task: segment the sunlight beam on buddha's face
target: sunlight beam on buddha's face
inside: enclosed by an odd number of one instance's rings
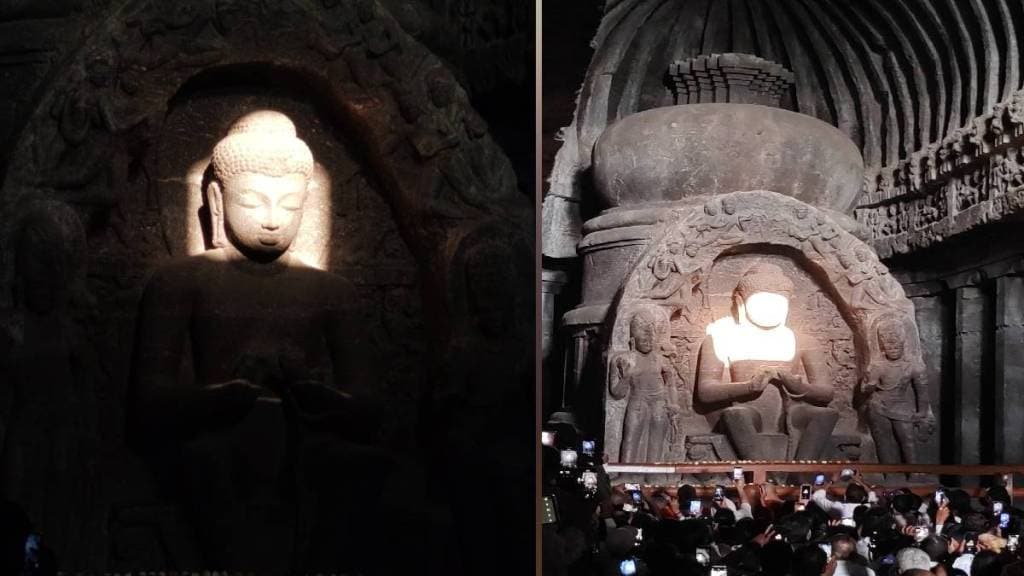
[[[708,325],[706,334],[713,337],[715,353],[719,360],[727,365],[738,360],[756,359],[760,360],[791,361],[796,353],[794,335],[786,325],[789,309],[789,296],[793,291],[792,283],[777,266],[761,265],[748,270],[741,279],[734,293],[735,314],[721,318]]]
[[[262,261],[272,260],[287,252],[293,260],[321,269],[326,269],[329,252],[326,242],[330,237],[330,178],[322,166],[312,161],[308,148],[297,136],[290,121],[280,113],[261,110],[247,115],[235,123],[250,126],[221,142],[221,158],[207,156],[192,165],[186,179],[189,188],[186,251],[191,255],[202,253],[206,248],[197,215],[203,203],[203,173],[211,164],[215,174],[211,185],[221,199],[220,214],[214,216],[214,227],[221,226],[228,241],[244,253]],[[257,152],[251,166],[233,166],[242,155],[231,148],[244,149]]]
[[[788,315],[789,301],[786,295],[769,292],[757,292],[746,298],[744,304],[747,319],[755,325],[761,328],[770,329],[785,324]]]

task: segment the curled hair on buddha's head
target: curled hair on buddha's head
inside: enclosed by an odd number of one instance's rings
[[[244,115],[233,123],[227,134],[214,148],[211,163],[214,177],[221,182],[234,175],[249,172],[273,176],[284,176],[292,174],[301,174],[307,179],[312,176],[314,164],[312,153],[306,143],[297,136],[295,126],[287,116],[277,111],[261,110]]]
[[[788,298],[794,294],[794,283],[782,270],[779,266],[768,263],[757,263],[747,270],[740,279],[733,293],[745,299],[758,292],[765,292],[784,295]]]

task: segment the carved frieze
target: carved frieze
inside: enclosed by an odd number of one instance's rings
[[[999,220],[1019,210],[1024,202],[1024,156],[1020,153],[1024,143],[1024,92],[1017,92],[1007,101],[994,106],[989,114],[976,118],[971,124],[956,130],[945,139],[913,154],[909,158],[867,176],[862,201],[856,212],[857,219],[870,230],[877,250],[882,257],[922,248],[990,221]]]

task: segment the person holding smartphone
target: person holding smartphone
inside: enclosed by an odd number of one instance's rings
[[[740,502],[739,508],[729,497],[724,497],[719,501],[715,502],[716,506],[733,511],[736,521],[746,518],[753,518],[752,508],[750,498],[746,491],[746,486],[743,474],[741,469],[736,469],[741,471],[738,475],[734,472],[733,479],[733,484],[738,494]]]
[[[877,502],[877,496],[864,481],[861,475],[852,469],[833,476],[832,481],[824,486],[820,487],[812,494],[811,499],[819,508],[834,518],[844,520],[852,520],[854,509],[863,504]],[[849,478],[843,501],[836,501],[828,498],[828,489],[841,475]]]

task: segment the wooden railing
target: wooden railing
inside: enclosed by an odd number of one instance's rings
[[[1024,497],[1024,487],[1016,488],[1014,481],[1015,474],[1024,476],[1024,464],[1012,465],[958,465],[884,464],[826,461],[815,462],[785,461],[770,462],[766,461],[732,461],[728,462],[702,462],[643,464],[610,463],[603,466],[608,474],[650,474],[675,476],[677,481],[660,485],[675,487],[685,475],[708,474],[724,474],[731,475],[734,468],[742,468],[748,483],[761,484],[767,481],[770,473],[797,473],[812,474],[823,473],[829,476],[850,467],[862,475],[883,474],[917,474],[939,477],[945,485],[953,477],[976,479],[982,477],[996,477],[990,484],[1004,485],[1014,497]],[[926,484],[889,479],[884,485],[891,488],[906,487],[923,495],[933,491],[938,483]],[[962,487],[969,492],[978,495],[983,492],[983,486]],[[776,489],[782,497],[797,488],[780,486]]]

